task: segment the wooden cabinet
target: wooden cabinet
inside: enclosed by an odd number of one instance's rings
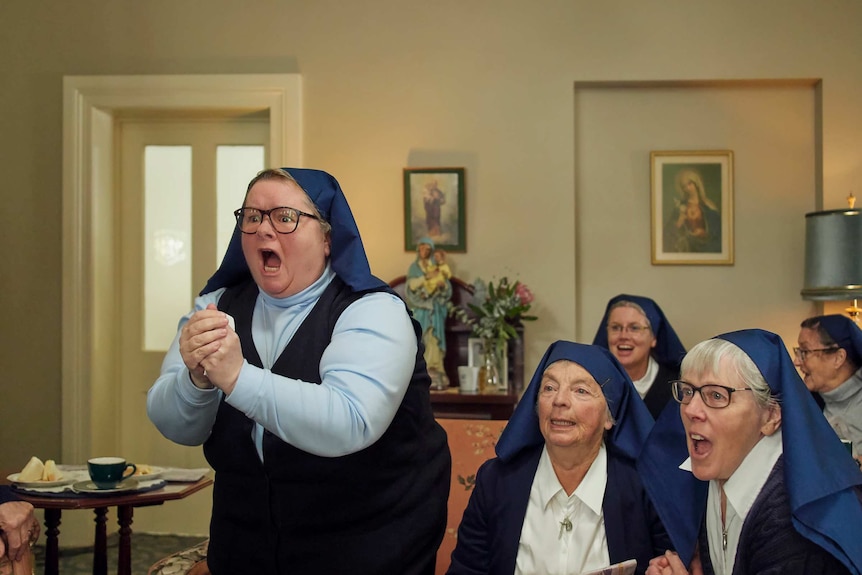
[[[508,341],[508,394],[483,394],[463,395],[458,392],[458,379],[457,366],[468,365],[468,344],[471,328],[452,317],[448,317],[445,328],[447,349],[444,359],[444,368],[450,383],[448,390],[431,392],[431,400],[435,415],[441,418],[507,419],[511,414],[524,387],[524,361],[523,326],[519,324],[515,326],[518,337]],[[472,286],[453,276],[450,280],[453,289],[452,302],[456,305],[463,305],[470,301],[473,290]],[[390,286],[403,298],[404,294],[406,277],[402,276],[390,282]]]

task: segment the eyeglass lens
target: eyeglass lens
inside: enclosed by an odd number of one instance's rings
[[[707,406],[715,408],[722,408],[727,406],[730,402],[731,390],[721,386],[715,385],[706,385],[698,388],[689,383],[682,381],[672,381],[672,389],[675,400],[682,404],[686,405],[690,403],[694,396],[695,392],[699,392],[703,401]]]
[[[261,210],[254,208],[242,208],[236,211],[237,221],[241,231],[245,233],[255,233],[258,229],[263,221],[264,216],[268,217],[273,228],[278,232],[284,234],[292,233],[297,228],[301,212],[293,208],[285,207],[279,207],[268,210]]]
[[[636,324],[625,325],[613,323],[615,324],[609,324],[607,328],[610,333],[615,334],[626,332],[636,336],[646,332],[649,328],[648,326]]]

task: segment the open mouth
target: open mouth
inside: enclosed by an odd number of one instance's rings
[[[701,435],[697,434],[690,434],[689,439],[691,447],[691,451],[690,455],[695,456],[706,456],[711,450],[712,442]]]
[[[268,273],[273,273],[278,271],[281,266],[281,259],[276,253],[271,250],[261,250],[261,254],[262,258],[264,271]]]
[[[575,424],[574,422],[569,420],[551,419],[551,424],[555,426],[574,426]]]

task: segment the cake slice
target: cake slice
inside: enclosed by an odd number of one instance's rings
[[[21,482],[32,482],[41,481],[45,467],[42,461],[34,455],[19,474],[18,481]]]

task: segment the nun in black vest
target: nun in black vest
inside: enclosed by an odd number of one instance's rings
[[[306,573],[433,574],[436,552],[445,530],[451,463],[445,433],[433,418],[419,329],[402,300],[371,272],[353,216],[336,179],[324,172],[304,168],[262,171],[250,182],[242,208],[236,211],[237,226],[222,265],[195,301],[194,310],[181,319],[178,332],[146,401],[149,418],[167,438],[184,445],[204,445],[204,454],[216,473],[208,555],[209,568],[214,575]]]

